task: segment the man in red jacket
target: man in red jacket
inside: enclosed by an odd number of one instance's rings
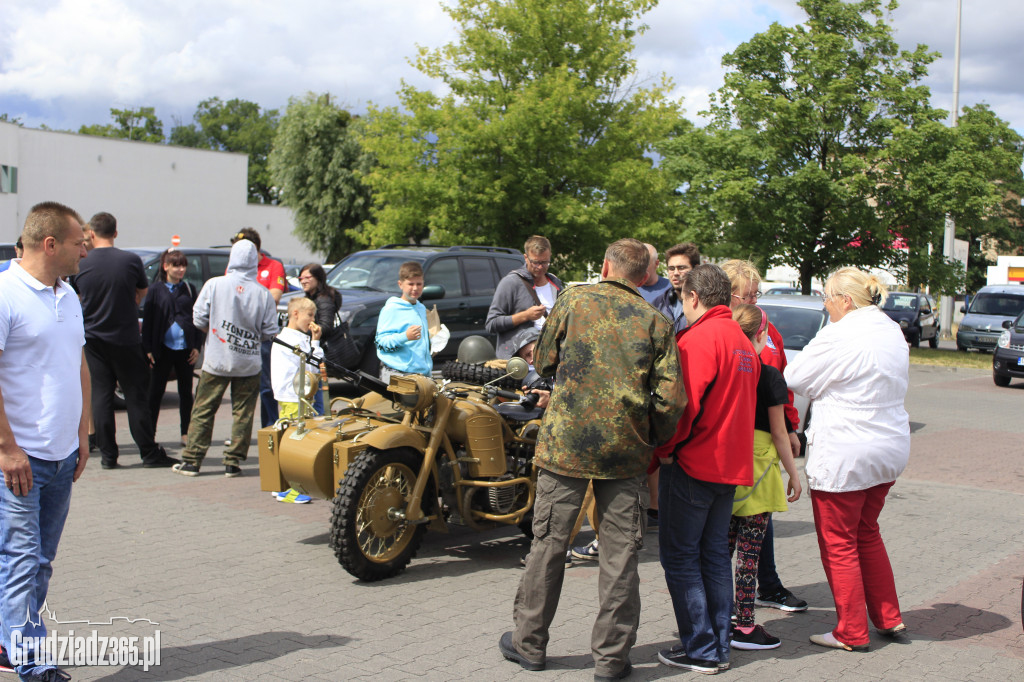
[[[770,518],[759,557],[757,604],[790,612],[807,611],[807,602],[797,597],[784,586],[777,572],[774,555],[774,535],[772,522]],[[744,303],[756,305],[759,297],[760,275],[756,267],[749,261],[734,259],[723,264],[722,268],[729,277],[732,285],[731,308]],[[782,336],[770,321],[768,327],[768,343],[759,356],[764,363],[784,372],[787,364]],[[799,413],[793,405],[793,392],[788,390],[788,402],[784,407],[786,423],[794,456],[800,456],[800,444],[795,430],[799,425]]]
[[[667,665],[712,675],[728,665],[733,589],[728,537],[735,485],[753,485],[753,442],[756,389],[761,365],[752,345],[732,318],[730,309],[731,283],[721,267],[703,263],[687,273],[681,293],[688,326],[677,339],[688,402],[673,439],[655,451],[661,463],[659,487],[660,557],[675,612],[681,644],[659,652],[659,660]]]

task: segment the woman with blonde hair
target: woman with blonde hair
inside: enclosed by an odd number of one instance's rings
[[[806,472],[822,563],[836,604],[838,624],[831,632],[809,638],[813,644],[850,651],[865,651],[869,645],[868,617],[885,638],[904,638],[905,633],[891,565],[879,531],[878,519],[888,492],[908,462],[910,444],[909,421],[904,405],[909,379],[909,350],[899,326],[877,308],[888,292],[875,276],[851,267],[838,270],[826,281],[824,302],[832,323],[821,330],[784,372],[789,388],[814,400],[814,418],[808,432]]]

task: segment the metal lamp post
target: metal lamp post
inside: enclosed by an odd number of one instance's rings
[[[957,0],[957,10],[954,65],[953,96],[951,122],[952,127],[956,127],[958,122],[961,34],[962,0]],[[952,338],[952,329],[954,298],[944,294],[941,298],[941,318],[940,322],[945,338]],[[948,260],[952,258],[954,254],[955,226],[954,218],[947,214],[945,220],[943,247],[943,255]]]

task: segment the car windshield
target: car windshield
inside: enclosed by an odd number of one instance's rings
[[[978,293],[971,302],[969,313],[1014,317],[1024,311],[1024,295],[996,293]]]
[[[890,311],[912,311],[918,309],[918,296],[911,294],[901,294],[895,293],[888,296],[882,307],[883,310]]]
[[[824,309],[820,309],[790,306],[768,305],[761,302],[760,306],[767,312],[770,321],[777,329],[782,336],[785,348],[793,350],[802,350],[825,324],[827,320],[827,315]]]
[[[384,254],[377,252],[357,254],[343,261],[328,274],[327,283],[337,289],[357,289],[386,292],[399,294],[398,275],[402,263],[412,260],[423,262],[421,258],[410,258],[407,253]]]

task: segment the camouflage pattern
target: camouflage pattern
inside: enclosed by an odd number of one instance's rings
[[[533,354],[536,368],[542,377],[556,377],[552,395],[541,426],[535,456],[536,466],[558,474],[577,478],[620,479],[642,475],[651,460],[655,446],[671,439],[687,402],[672,323],[642,298],[635,286],[622,278],[567,289],[556,301]]]

